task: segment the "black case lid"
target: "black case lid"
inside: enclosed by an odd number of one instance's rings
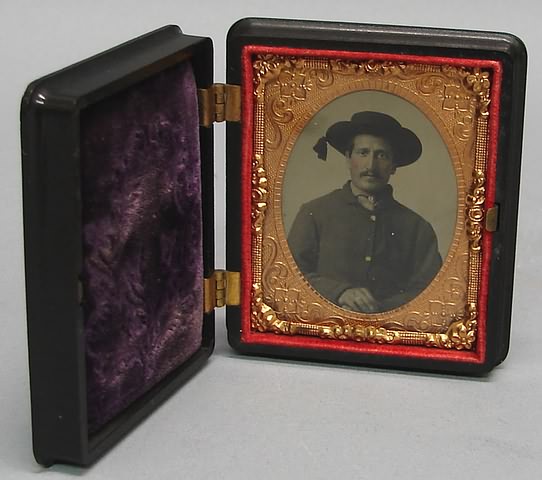
[[[38,80],[30,84],[23,99],[21,112],[25,245],[26,289],[34,454],[38,462],[47,465],[57,462],[87,465],[104,453],[132,427],[153,410],[204,364],[214,345],[214,313],[204,314],[202,345],[196,353],[118,415],[97,433],[89,436],[87,422],[85,343],[79,279],[82,266],[82,240],[80,143],[80,113],[82,109],[187,59],[191,62],[198,88],[207,88],[213,81],[213,48],[211,39],[184,35],[177,26],[168,26]],[[200,128],[203,219],[203,241],[204,277],[214,271],[213,128]]]

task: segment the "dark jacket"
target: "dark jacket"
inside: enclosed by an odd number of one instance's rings
[[[411,300],[424,290],[440,269],[442,262],[438,249],[436,236],[431,225],[420,216],[395,200],[390,185],[381,195],[376,208],[373,212],[363,208],[351,191],[349,181],[341,188],[302,206],[293,224],[288,237],[289,247],[298,266],[307,279],[318,292],[336,304],[341,294],[348,288],[366,287],[380,304],[380,311],[386,311],[397,307]]]

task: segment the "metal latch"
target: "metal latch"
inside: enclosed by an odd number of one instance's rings
[[[241,113],[241,89],[239,85],[224,84],[216,83],[206,89],[198,89],[198,97],[200,121],[201,126],[210,127],[214,122],[231,121],[236,122],[240,121]]]
[[[498,225],[499,209],[498,205],[495,205],[487,210],[486,214],[485,227],[488,232],[494,232],[498,229]]]
[[[207,313],[212,311],[225,305],[240,305],[240,273],[221,270],[216,270],[210,278],[204,278],[204,312]]]

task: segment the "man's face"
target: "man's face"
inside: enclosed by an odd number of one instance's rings
[[[396,167],[393,161],[393,154],[391,146],[384,138],[368,134],[362,134],[356,136],[353,141],[353,145],[351,153],[346,153],[346,157],[350,171],[352,183],[359,189],[365,193],[371,195],[376,193],[386,186],[391,175],[396,172]]]

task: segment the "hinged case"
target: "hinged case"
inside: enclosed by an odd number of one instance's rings
[[[30,84],[23,99],[21,116],[24,194],[25,257],[34,454],[41,464],[60,462],[86,465],[94,461],[203,365],[214,345],[214,308],[226,306],[229,342],[239,353],[465,374],[483,374],[506,358],[509,340],[527,52],[513,35],[449,30],[248,18],[235,24],[227,36],[227,84],[214,84],[212,40],[186,35],[177,27],[168,26]],[[351,179],[332,198],[357,193],[357,141],[385,139],[369,183],[381,181],[380,167],[390,149],[390,175],[407,164],[406,130],[424,147],[408,161],[428,165],[430,152],[441,152],[453,209],[446,217],[450,231],[398,204],[385,181],[374,194],[334,211],[306,185],[318,184],[325,194],[325,168],[335,169],[334,156],[346,157]],[[391,264],[392,252],[378,227],[368,237],[377,245],[363,255],[364,271],[375,281],[370,287],[337,277],[334,267],[352,256],[346,243],[332,243],[338,256],[325,271],[321,242],[332,221],[348,209],[381,226],[390,205],[416,221],[435,245],[435,270],[413,295],[400,285],[401,300],[383,293],[392,284],[383,267],[405,272],[412,252]],[[213,123],[226,121],[227,142],[226,271],[214,269]],[[417,195],[421,169],[408,184],[393,183],[393,192]],[[342,295],[351,288],[375,293],[352,306]],[[306,245],[317,251],[319,266],[305,265]],[[439,178],[429,197],[442,187]],[[324,286],[332,281],[336,295]]]

